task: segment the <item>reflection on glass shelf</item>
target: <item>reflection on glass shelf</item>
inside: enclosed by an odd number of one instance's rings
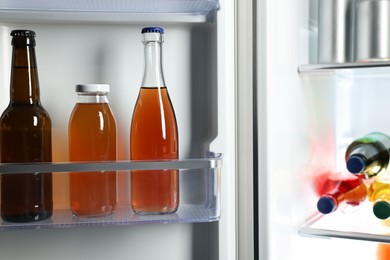
[[[205,207],[201,205],[193,206],[195,205],[181,205],[176,213],[164,215],[141,216],[136,214],[129,208],[119,208],[110,215],[102,217],[94,217],[82,218],[74,216],[69,210],[55,210],[51,219],[39,222],[27,223],[18,223],[2,222],[0,226],[0,230],[23,229],[54,228],[86,227],[89,226],[110,226],[129,225],[152,224],[186,223],[193,223],[218,221],[220,216],[219,213],[218,208],[214,207]]]
[[[386,225],[386,222],[376,218],[372,211],[372,203],[365,201],[354,213],[344,213],[341,211],[336,211],[328,215],[316,214],[308,221],[299,228],[299,233],[304,236],[312,236],[328,238],[341,238],[390,243],[390,220]]]
[[[307,73],[323,71],[328,71],[346,69],[361,69],[368,68],[366,69],[373,68],[390,67],[390,61],[383,61],[379,62],[368,62],[350,63],[346,63],[324,64],[312,64],[302,65],[298,67],[298,71],[300,74]]]
[[[53,172],[53,177],[60,177],[57,185],[60,189],[53,189],[53,192],[62,203],[54,204],[53,216],[49,219],[44,221],[28,223],[18,223],[0,222],[0,230],[19,229],[52,228],[60,228],[84,226],[105,226],[128,225],[174,223],[193,223],[219,221],[220,215],[220,197],[222,154],[216,154],[209,152],[209,158],[185,159],[166,161],[129,161],[107,162],[58,163],[14,164],[0,164],[0,172],[10,174],[29,173],[33,174],[41,172]],[[119,207],[111,215],[95,217],[77,217],[72,214],[69,208],[69,195],[64,190],[68,177],[68,173],[75,171],[79,172],[98,171],[114,171],[120,172],[122,177],[118,182],[118,187],[122,188],[118,203]],[[161,170],[168,169],[179,169],[179,182],[180,180],[179,191],[180,197],[178,211],[172,214],[160,215],[151,215],[143,216],[135,214],[131,208],[128,200],[130,195],[129,178],[130,170],[152,170],[155,169]]]

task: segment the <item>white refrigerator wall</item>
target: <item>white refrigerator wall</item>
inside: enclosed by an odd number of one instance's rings
[[[268,260],[292,259],[296,260],[329,259],[376,259],[376,249],[377,243],[333,238],[329,239],[298,236],[298,227],[316,211],[316,199],[313,195],[310,179],[307,174],[309,163],[312,158],[309,135],[311,130],[310,119],[311,113],[309,104],[324,102],[321,96],[318,100],[309,100],[305,88],[311,86],[303,86],[298,73],[298,66],[316,61],[316,18],[317,2],[313,0],[297,0],[293,1],[273,0],[267,0],[257,4],[257,40],[258,124],[259,144],[258,148],[259,178],[259,188],[267,187],[259,191],[259,211],[260,227],[268,226],[267,233],[259,229],[260,239],[259,248],[267,249]],[[358,104],[343,103],[335,98],[352,92],[344,93],[335,86],[329,85],[329,91],[325,91],[328,98],[324,104],[331,111],[337,107],[347,121],[335,114],[335,135],[343,133],[341,129],[347,124],[352,116],[346,109],[359,108]],[[369,124],[352,124],[354,135],[365,131]],[[320,122],[329,119],[324,115],[316,119]],[[333,90],[338,91],[340,95],[331,95]],[[336,145],[342,144],[343,140],[336,140]],[[371,92],[366,88],[366,94]],[[327,80],[321,83],[326,84]]]
[[[207,151],[224,153],[222,176],[222,214],[220,222],[211,223],[98,227],[42,230],[18,230],[0,232],[0,259],[157,259],[183,260],[188,259],[235,259],[235,170],[234,67],[234,19],[227,19],[234,16],[234,3],[226,3],[224,9],[210,15],[203,22],[193,18],[167,19],[168,22],[133,21],[121,23],[117,22],[104,22],[50,21],[35,19],[30,21],[21,17],[21,21],[14,17],[9,22],[1,21],[0,34],[1,65],[0,111],[6,108],[9,98],[9,84],[11,49],[9,32],[13,29],[33,29],[37,34],[37,55],[42,104],[49,111],[53,124],[53,162],[68,161],[67,127],[70,114],[76,100],[75,83],[110,83],[111,89],[108,97],[118,125],[118,160],[129,160],[129,132],[132,113],[142,79],[144,57],[140,31],[144,25],[159,25],[165,28],[165,42],[163,46],[163,62],[165,78],[176,113],[179,129],[180,158],[198,158],[206,156]],[[66,174],[56,174],[54,183],[55,195],[55,208],[68,208],[68,180]],[[119,178],[119,206],[129,205],[129,174],[121,171]],[[181,182],[181,188],[187,191],[181,193],[181,200],[185,200],[198,185],[185,177]]]

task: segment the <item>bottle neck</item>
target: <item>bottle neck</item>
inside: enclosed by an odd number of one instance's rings
[[[100,104],[109,103],[108,100],[106,93],[83,93],[79,92],[77,98],[77,103],[80,104]]]
[[[145,64],[144,74],[142,83],[142,87],[149,88],[162,87],[166,87],[165,82],[163,74],[162,65],[162,43],[158,41],[148,41],[144,42]]]
[[[10,102],[16,104],[14,103],[25,104],[37,104],[40,102],[39,98],[39,89],[38,74],[36,60],[35,49],[33,45],[14,44],[12,54],[12,66],[11,70],[10,91]]]

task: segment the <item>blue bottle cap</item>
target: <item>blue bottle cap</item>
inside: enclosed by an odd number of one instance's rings
[[[326,214],[330,213],[336,210],[337,206],[337,204],[335,200],[332,197],[324,196],[320,198],[317,203],[317,208],[321,213]]]
[[[380,202],[376,202],[373,207],[373,212],[376,217],[384,220],[390,217],[390,205],[388,202],[384,201],[378,201]]]
[[[164,33],[164,29],[160,27],[147,27],[143,28],[141,33],[143,34],[144,33],[158,33],[162,34]]]
[[[356,156],[352,156],[347,160],[346,164],[346,168],[347,166],[348,171],[354,174],[362,173],[364,171],[366,164],[365,166],[365,162],[362,157]]]

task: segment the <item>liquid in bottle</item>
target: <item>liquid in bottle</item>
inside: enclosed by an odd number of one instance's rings
[[[373,212],[376,217],[380,219],[388,219],[390,216],[390,180],[388,176],[385,176],[381,178],[376,178],[371,184],[368,190],[368,197],[369,201],[374,203],[373,208]]]
[[[366,185],[362,179],[357,176],[348,174],[350,175],[339,173],[330,175],[326,181],[322,181],[325,187],[317,187],[317,190],[323,192],[320,197],[317,203],[317,208],[321,213],[326,214],[330,213],[334,211],[338,208],[341,203],[344,203],[349,206],[357,206],[364,201],[367,195],[367,190]]]
[[[78,97],[77,102],[72,112],[69,122],[69,157],[71,162],[112,161],[116,161],[117,157],[116,123],[106,95],[109,91],[109,85],[99,84],[87,84],[85,85],[77,85],[76,90]],[[116,171],[100,171],[98,172],[74,172],[70,173],[70,197],[71,209],[74,214],[78,216],[96,216],[110,214],[116,208],[117,202],[117,175]]]
[[[131,124],[130,143],[130,156],[131,160],[171,160],[178,159],[178,132],[175,114],[164,79],[162,69],[162,55],[161,45],[163,41],[163,29],[158,27],[149,27],[142,30],[142,35],[145,51],[145,69],[143,81],[134,110]],[[138,214],[166,214],[175,212],[177,210],[179,201],[179,181],[178,170],[174,169],[166,169],[164,170],[135,170],[131,171],[131,204],[134,211]]]
[[[52,162],[51,129],[51,120],[48,113],[41,104],[40,97],[36,56],[35,49],[35,32],[28,30],[15,30],[11,32],[13,49],[12,54],[12,59],[10,93],[10,101],[8,106],[2,114],[0,120],[0,152],[1,163],[21,163]],[[52,214],[53,206],[52,183],[52,173],[33,173],[7,174],[1,174],[1,216],[3,220],[13,222],[29,222],[43,220],[50,218]]]

